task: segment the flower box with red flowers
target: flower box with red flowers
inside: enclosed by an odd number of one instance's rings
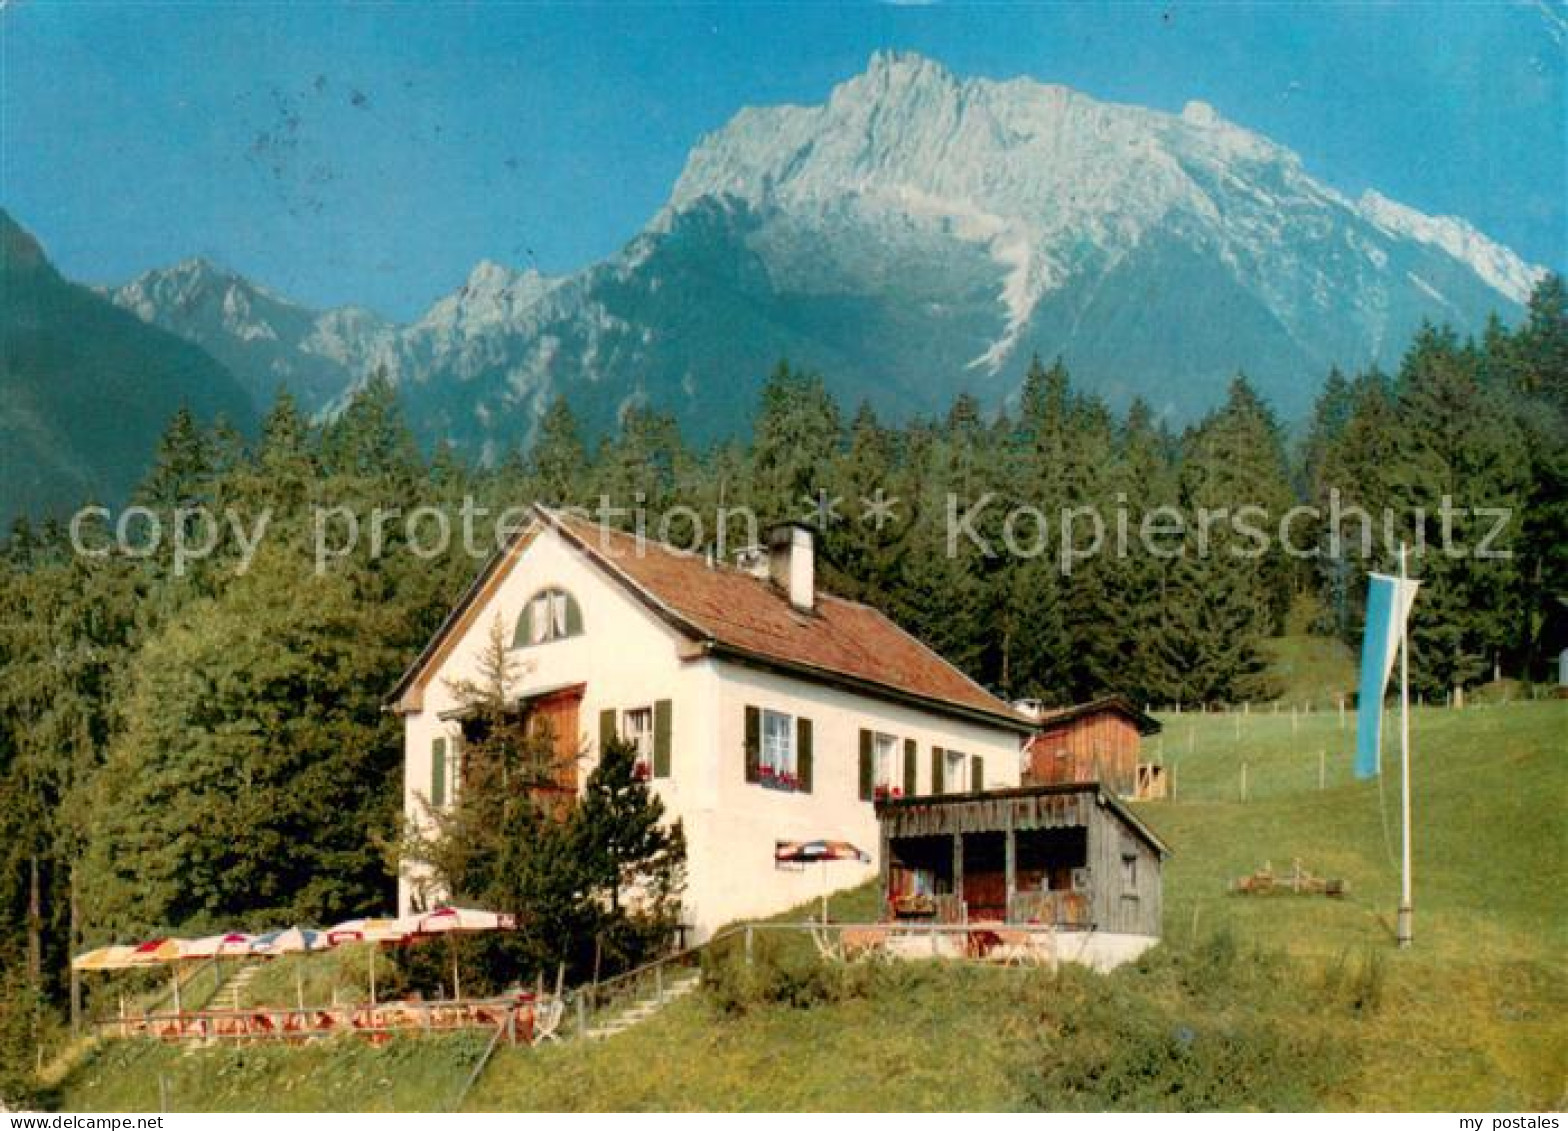
[[[763,787],[780,791],[792,792],[800,790],[801,784],[799,778],[790,771],[777,769],[771,766],[764,765],[759,768],[758,781]]]
[[[647,781],[651,779],[652,775],[651,767],[646,760],[638,760],[634,766],[633,775],[636,781]]]
[[[896,786],[879,785],[874,788],[874,799],[878,801],[883,801],[902,798],[903,793],[902,789]]]

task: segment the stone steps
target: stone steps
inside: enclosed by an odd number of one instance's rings
[[[591,1027],[584,1035],[587,1040],[606,1040],[637,1025],[655,1015],[668,1004],[685,996],[697,989],[700,984],[700,973],[692,972],[684,976],[671,979],[665,986],[662,1000],[656,996],[638,999],[626,1008],[601,1024]]]
[[[249,984],[260,972],[262,968],[259,964],[249,964],[242,967],[226,980],[212,1000],[210,1009],[232,1011],[243,1009],[245,1004],[244,997],[245,991]]]

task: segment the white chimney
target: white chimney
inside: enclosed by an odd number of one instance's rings
[[[814,609],[814,547],[812,531],[802,525],[788,524],[774,528],[769,535],[769,576],[774,585],[786,593],[791,604],[797,609],[808,612]]]
[[[1011,705],[1013,709],[1033,722],[1039,722],[1043,719],[1045,712],[1045,705],[1041,700],[1032,698],[1013,700]]]

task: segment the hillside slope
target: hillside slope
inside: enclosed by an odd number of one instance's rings
[[[65,515],[87,500],[120,502],[151,463],[157,439],[182,403],[205,421],[221,414],[239,429],[252,430],[257,418],[251,399],[231,374],[198,347],[170,333],[148,325],[88,289],[65,280],[49,262],[38,243],[0,209],[0,489],[0,530],[16,516]]]
[[[1009,1109],[1059,1097],[1063,1073],[1088,1070],[1140,1039],[1164,1040],[1174,1019],[1220,1039],[1225,1027],[1278,1045],[1253,1067],[1279,1057],[1303,1073],[1262,1102],[1368,1110],[1522,1110],[1561,1107],[1568,1056],[1568,862],[1563,851],[1562,813],[1568,810],[1568,768],[1561,756],[1568,704],[1545,702],[1419,712],[1415,723],[1417,945],[1398,953],[1390,936],[1399,880],[1385,826],[1398,836],[1393,791],[1349,779],[1349,735],[1333,712],[1246,718],[1211,716],[1171,718],[1162,745],[1167,764],[1176,766],[1178,798],[1140,809],[1176,849],[1167,867],[1164,954],[1114,975],[1055,984],[1038,972],[947,967],[894,973],[892,982],[809,1009],[774,1004],[731,1016],[704,999],[687,999],[624,1036],[602,1044],[502,1051],[468,1099],[473,1109]],[[110,1046],[66,1080],[61,1101],[67,1108],[148,1109],[162,1073],[177,1107],[262,1110],[439,1108],[456,1096],[477,1048],[408,1042],[378,1050],[352,1043],[311,1050],[221,1049],[193,1053],[143,1046]],[[1348,898],[1231,896],[1226,884],[1264,864],[1287,870],[1292,860],[1350,883]],[[1230,952],[1215,945],[1215,936],[1237,943],[1230,980],[1195,990],[1186,984]],[[864,891],[834,900],[839,918],[868,915],[875,897]],[[1057,1032],[1063,999],[1089,1027],[1068,1038]],[[1235,786],[1243,760],[1258,785],[1243,803]],[[1329,752],[1326,788],[1318,789],[1319,749]],[[1242,1103],[1247,1093],[1220,1091],[1219,1105]],[[1250,959],[1254,947],[1289,957]],[[1215,1066],[1198,1058],[1193,1076]]]

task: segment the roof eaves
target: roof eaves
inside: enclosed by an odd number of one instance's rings
[[[487,585],[499,567],[510,554],[518,542],[535,528],[537,521],[531,520],[526,525],[512,532],[504,544],[491,553],[485,564],[389,693],[382,700],[381,707],[382,711],[393,711],[456,626]]]
[[[706,642],[713,639],[713,635],[671,606],[617,565],[612,558],[596,549],[554,511],[536,503],[536,509],[551,527],[599,568],[619,583],[660,618],[683,635],[698,641]]]
[[[1026,719],[939,697],[921,694],[904,688],[825,667],[744,648],[721,640],[710,639],[704,648],[707,654],[729,661],[764,668],[922,709],[987,725],[997,726],[1022,734],[1032,733],[1035,727]]]

